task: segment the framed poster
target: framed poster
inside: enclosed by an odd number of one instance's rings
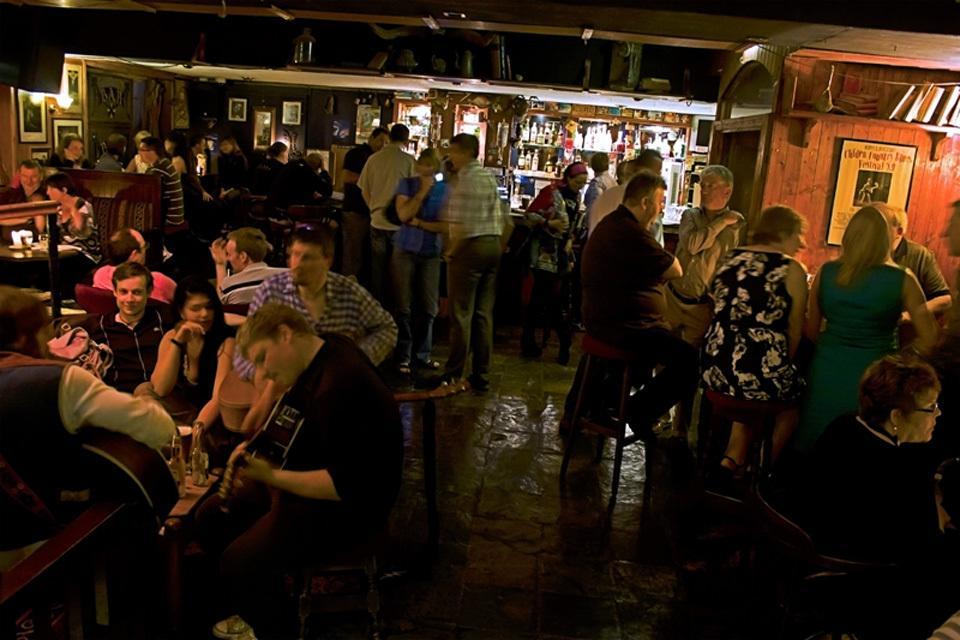
[[[243,98],[228,98],[228,120],[231,121],[245,122],[247,119],[247,99]]]
[[[37,142],[44,143],[48,141],[46,112],[45,111],[45,99],[41,96],[40,100],[35,102],[32,93],[18,89],[17,94],[18,109],[19,137],[21,143]]]
[[[355,142],[359,144],[366,142],[373,131],[376,127],[380,126],[381,114],[381,110],[379,106],[367,105],[359,105],[357,108],[356,125],[355,129],[356,133]]]
[[[90,121],[107,122],[132,122],[133,116],[133,83],[131,79],[108,75],[95,74],[91,72],[87,76],[89,97],[89,104],[88,115]]]
[[[70,134],[75,134],[83,140],[83,125],[82,120],[76,119],[53,119],[53,127],[55,147],[59,147],[60,143],[65,135]]]
[[[274,142],[276,128],[275,117],[275,110],[272,108],[260,107],[255,107],[253,111],[253,146],[255,150],[265,150]]]
[[[70,107],[66,109],[60,109],[60,112],[66,114],[81,114],[83,111],[83,100],[84,96],[83,85],[83,68],[81,64],[71,63],[65,63],[63,69],[63,75],[61,89],[61,93],[70,97],[72,101]]]
[[[298,101],[283,101],[282,106],[282,125],[301,125],[301,119],[302,103]]]
[[[334,119],[332,123],[332,133],[334,141],[341,144],[348,144],[351,137],[351,131],[350,122],[345,119]]]
[[[42,164],[45,164],[49,158],[50,153],[50,149],[45,147],[40,147],[36,148],[30,148],[30,158]]]
[[[861,207],[871,202],[883,202],[906,211],[909,198],[917,148],[912,146],[848,139],[841,139],[840,155],[828,227],[827,245],[840,245],[843,234],[851,217]]]

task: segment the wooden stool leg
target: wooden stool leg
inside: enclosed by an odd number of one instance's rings
[[[370,630],[369,637],[373,639],[379,639],[381,627],[379,584],[379,575],[376,556],[370,556],[364,562],[364,570],[366,575],[368,591],[367,598],[367,608],[370,619]]]
[[[608,507],[608,516],[612,515],[616,502],[619,485],[623,454],[625,435],[625,423],[620,423],[621,430],[616,439],[616,446],[613,471],[611,483],[611,494]]]
[[[300,592],[298,603],[299,625],[299,640],[306,640],[307,622],[311,612],[311,596],[312,581],[313,573],[309,570],[303,570],[300,575],[303,582]]]
[[[570,425],[571,430],[565,451],[560,471],[560,480],[562,485],[565,478],[570,459],[580,428],[580,419],[583,408],[583,404],[590,384],[590,378],[592,366],[592,358],[589,354],[585,356],[586,358],[583,373],[578,392],[574,410]]]

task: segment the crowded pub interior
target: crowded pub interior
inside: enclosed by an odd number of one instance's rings
[[[0,640],[160,639],[661,640],[960,640],[960,303],[954,305],[960,241],[960,1],[924,0],[898,5],[836,1],[570,0],[0,0]]]

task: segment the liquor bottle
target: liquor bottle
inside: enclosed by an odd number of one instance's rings
[[[545,125],[538,126],[535,143],[539,145],[543,145],[545,137]]]
[[[538,171],[539,167],[539,152],[533,153],[532,162],[530,167],[532,171]]]
[[[526,167],[526,155],[522,151],[518,154],[517,167],[520,170],[524,170]]]
[[[192,485],[199,487],[206,486],[208,482],[208,472],[209,456],[205,449],[202,441],[203,437],[203,423],[198,421],[193,424],[193,430],[190,457]]]
[[[574,139],[574,148],[578,150],[582,150],[584,146],[584,137],[582,133],[578,128],[577,132]]]
[[[529,142],[530,131],[528,123],[525,119],[521,126],[521,140],[524,142]]]
[[[562,146],[562,127],[558,126],[555,135],[553,142],[554,146]]]
[[[554,169],[554,165],[553,162],[552,157],[548,157],[546,161],[546,163],[544,167],[544,171],[547,173],[552,173]]]

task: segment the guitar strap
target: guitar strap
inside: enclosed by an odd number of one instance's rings
[[[12,499],[15,503],[46,523],[56,526],[57,522],[53,514],[44,502],[23,480],[2,454],[0,454],[0,489]]]

